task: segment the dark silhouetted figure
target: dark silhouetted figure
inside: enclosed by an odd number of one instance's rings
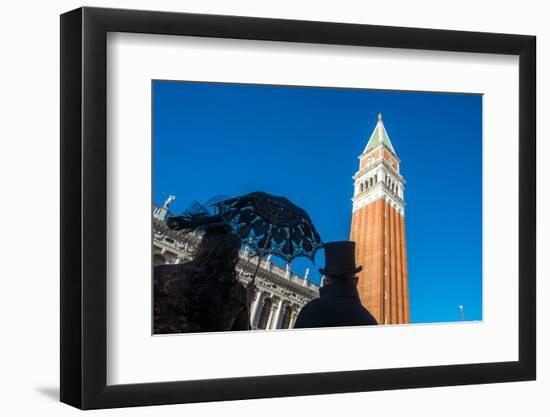
[[[203,226],[204,233],[193,260],[187,263],[156,266],[154,270],[154,334],[194,332],[208,332],[250,329],[247,290],[238,282],[236,268],[239,258],[240,240],[227,225],[211,222]],[[173,222],[169,226],[176,230],[184,230]],[[190,223],[188,219],[180,219],[180,223],[184,221]]]
[[[325,275],[324,284],[320,289],[320,297],[311,301],[302,308],[296,321],[294,328],[314,328],[346,326],[377,325],[376,320],[366,308],[361,304],[356,286],[358,279],[355,275],[362,270],[362,266],[356,267],[355,262],[355,242],[349,241],[331,242],[324,244],[325,256],[325,268],[320,269],[321,274]]]

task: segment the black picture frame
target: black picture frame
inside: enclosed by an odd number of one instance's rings
[[[536,38],[532,36],[393,27],[194,14],[95,8],[84,7],[61,15],[61,363],[61,401],[82,409],[89,409],[321,394],[534,380],[536,376],[536,101]],[[517,55],[519,61],[519,361],[507,362],[267,376],[107,386],[106,300],[107,182],[106,40],[108,32],[122,32],[328,44]]]

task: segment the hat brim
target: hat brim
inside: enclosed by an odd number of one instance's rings
[[[320,268],[319,271],[322,275],[329,276],[337,277],[340,276],[347,276],[354,275],[362,271],[362,266],[358,266],[353,270],[346,271],[338,270],[333,270]]]

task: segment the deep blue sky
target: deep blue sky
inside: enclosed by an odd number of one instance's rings
[[[215,195],[234,196],[259,190],[286,197],[309,212],[324,242],[349,239],[353,189],[352,176],[358,168],[358,156],[364,148],[376,123],[378,111],[383,114],[384,123],[397,154],[401,160],[401,172],[407,181],[405,195],[411,321],[416,323],[456,321],[460,319],[458,304],[464,305],[466,320],[482,320],[482,96],[474,95],[369,90],[153,81],[153,172],[154,202],[162,203],[170,193],[177,196],[170,209],[179,214],[194,200],[205,202]],[[317,283],[320,278],[317,268],[324,263],[321,251],[309,277]],[[305,260],[296,260],[292,267],[300,274],[311,264]]]

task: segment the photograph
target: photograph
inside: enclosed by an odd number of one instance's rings
[[[217,414],[251,407],[251,415],[265,414],[268,398],[271,414],[317,410],[328,415],[355,408],[387,414],[388,395],[396,413],[439,415],[451,405],[457,415],[486,413],[498,411],[537,414],[542,390],[536,344],[548,335],[537,331],[537,256],[538,242],[537,208],[545,182],[537,174],[537,137],[538,63],[545,19],[523,7],[494,9],[480,5],[439,13],[436,7],[355,6],[349,10],[339,3],[330,11],[293,2],[288,11],[259,11],[248,7],[165,9],[63,6],[57,34],[49,32],[58,49],[56,65],[45,66],[57,81],[49,84],[44,76],[10,84],[25,111],[13,138],[31,128],[59,127],[59,144],[50,155],[32,148],[27,140],[7,140],[22,146],[32,185],[16,189],[51,195],[57,202],[40,204],[46,210],[60,210],[59,221],[59,257],[39,250],[36,254],[59,268],[59,289],[40,276],[41,288],[24,293],[59,305],[54,309],[42,308],[37,330],[14,338],[20,346],[34,346],[49,334],[52,342],[33,367],[14,366],[13,375],[37,385],[36,398],[50,396],[56,380],[60,402],[82,410],[127,407],[146,414],[157,405],[171,415],[202,402],[221,402],[203,408]],[[59,161],[59,194],[35,185],[46,170],[30,170],[38,160],[52,168]],[[56,232],[36,233],[36,203],[17,207],[35,213],[16,217],[35,229],[7,234],[27,239],[54,236]],[[37,112],[29,111],[21,85],[33,92],[57,86]],[[29,58],[48,49],[15,45],[20,57],[36,72]],[[43,37],[31,32],[28,45],[43,44]],[[14,409],[31,401],[21,395],[12,401]],[[45,147],[43,133],[29,135]],[[37,27],[52,24],[42,13]],[[9,311],[21,311],[18,296]]]
[[[316,329],[353,326],[443,324],[483,321],[482,224],[483,94],[330,87],[204,82],[177,80],[152,80],[152,273],[153,303],[151,324],[153,335],[250,330]]]

